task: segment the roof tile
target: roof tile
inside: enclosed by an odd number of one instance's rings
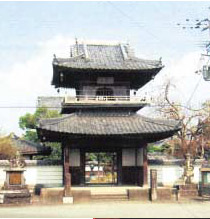
[[[129,115],[127,114],[118,113],[113,114],[107,113],[99,113],[87,112],[85,113],[75,113],[55,119],[51,119],[41,120],[39,125],[39,129],[43,129],[45,130],[63,133],[74,134],[99,135],[112,135],[135,134],[139,134],[137,135],[144,134],[161,133],[179,130],[179,125],[177,121],[169,120],[162,120],[147,118],[135,113]]]
[[[161,61],[151,60],[146,60],[135,57],[133,53],[129,52],[130,50],[129,45],[123,45],[119,44],[115,45],[89,45],[80,44],[74,46],[73,50],[79,52],[74,52],[74,56],[70,58],[58,58],[54,59],[53,64],[56,65],[70,68],[81,69],[102,69],[125,70],[134,70],[155,69],[160,69],[163,67]],[[75,48],[78,47],[78,49]]]
[[[24,155],[50,155],[51,151],[51,148],[49,147],[43,146],[43,145],[22,139],[14,135],[12,138],[12,140],[14,144],[23,156]]]

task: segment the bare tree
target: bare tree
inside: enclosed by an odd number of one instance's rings
[[[180,121],[181,126],[181,130],[177,134],[177,138],[174,142],[174,145],[171,140],[171,147],[179,145],[178,150],[174,150],[174,148],[170,151],[174,151],[174,155],[185,157],[186,154],[190,154],[193,157],[199,157],[203,159],[206,145],[206,141],[204,137],[204,125],[209,117],[209,110],[206,106],[201,109],[193,109],[189,107],[183,106],[170,100],[169,95],[169,89],[171,85],[169,81],[164,90],[164,98],[163,102],[159,104],[158,111],[166,117],[170,119],[174,119]]]

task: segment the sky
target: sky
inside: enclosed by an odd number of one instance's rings
[[[38,96],[63,96],[64,90],[59,95],[55,88],[51,86],[52,74],[52,65],[53,53],[58,57],[69,57],[70,49],[70,45],[74,43],[76,37],[80,41],[102,42],[107,41],[111,41],[125,43],[129,43],[135,50],[136,55],[141,58],[152,59],[159,59],[161,56],[164,68],[153,81],[137,93],[142,94],[146,92],[150,94],[157,95],[165,83],[170,80],[173,85],[171,92],[174,99],[183,103],[197,107],[210,98],[210,83],[203,80],[201,75],[194,73],[202,67],[201,53],[205,53],[205,49],[198,46],[205,40],[209,40],[208,32],[202,32],[199,30],[183,29],[182,26],[189,27],[198,20],[209,18],[210,12],[209,8],[210,4],[207,0],[203,2],[197,1],[179,1],[175,2],[169,1],[112,1],[108,2],[104,1],[63,1],[49,1],[45,2],[39,1],[35,2],[1,1],[0,4],[0,122],[0,131],[4,133],[14,132],[19,135],[23,132],[18,127],[18,118],[28,112],[34,113]],[[181,26],[177,26],[179,22]]]

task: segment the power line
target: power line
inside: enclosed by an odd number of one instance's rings
[[[193,97],[200,83],[202,78],[203,78],[202,75],[201,76],[198,81],[194,89],[193,90],[191,95],[188,101],[187,100],[187,104],[188,106]]]
[[[46,109],[56,109],[67,108],[69,107],[62,106],[58,107],[60,106],[40,106],[42,107],[34,106],[0,106],[0,109],[30,109],[28,108],[35,109],[41,108]],[[179,104],[175,104],[175,106],[180,107],[193,111],[198,111],[208,108],[208,106],[200,107],[202,108],[195,109],[191,107],[186,106]],[[153,108],[160,107],[170,107],[170,104],[149,104],[144,107],[147,107]]]
[[[132,22],[136,24],[138,27],[143,28],[144,28],[146,32],[155,38],[155,39],[160,40],[159,38],[145,28],[143,25],[139,24],[140,23],[136,21],[132,18],[134,17],[132,17],[123,11],[114,4],[112,2],[108,1],[106,3],[110,5],[115,9],[122,15],[127,18]]]

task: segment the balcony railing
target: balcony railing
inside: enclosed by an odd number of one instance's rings
[[[131,103],[135,104],[139,103],[142,104],[146,104],[149,102],[144,98],[136,96],[98,96],[87,96],[79,95],[77,96],[66,96],[64,99],[64,104],[131,104]]]

